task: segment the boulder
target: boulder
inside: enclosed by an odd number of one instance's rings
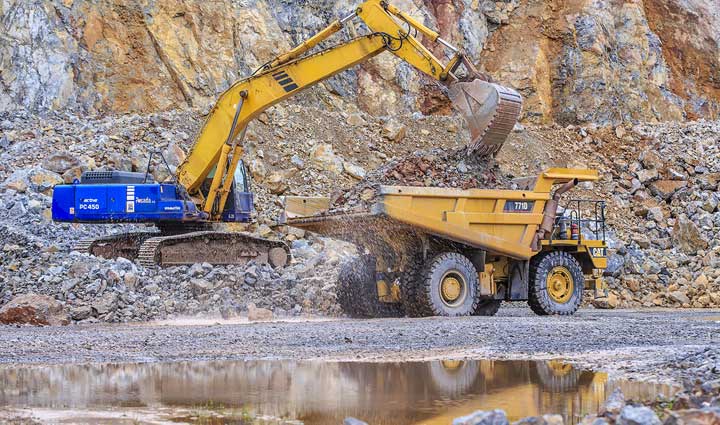
[[[351,114],[347,117],[346,121],[349,125],[357,127],[358,126],[362,126],[366,125],[366,121],[365,120],[361,115],[356,113],[357,114]]]
[[[341,174],[343,171],[343,161],[335,154],[331,145],[330,144],[320,143],[311,152],[311,158],[314,164],[320,169],[332,172],[336,174]]]
[[[664,163],[662,159],[658,153],[653,150],[646,150],[642,152],[639,158],[644,167],[648,169],[656,169],[660,170],[664,167]]]
[[[562,415],[552,414],[547,414],[542,416],[530,417],[525,418],[513,423],[513,425],[564,425],[564,421]]]
[[[47,296],[30,293],[16,297],[6,304],[0,310],[0,324],[27,324],[37,326],[49,326],[67,325],[70,321],[70,317],[64,305],[53,298]]]
[[[708,242],[703,237],[696,225],[684,215],[682,215],[677,219],[672,231],[672,240],[676,247],[686,254],[695,254],[700,249],[706,249],[708,246]]]
[[[387,139],[395,142],[399,142],[403,140],[406,135],[406,126],[394,120],[390,120],[383,126],[382,133],[383,137]]]
[[[29,190],[51,196],[53,187],[64,182],[62,177],[57,173],[38,167],[15,170],[4,182],[1,186],[21,192],[25,192]]]
[[[287,181],[287,177],[282,173],[277,171],[273,171],[266,179],[264,183],[270,192],[276,195],[280,195],[284,193],[288,188]]]
[[[715,425],[720,424],[720,407],[708,407],[700,409],[691,409],[672,412],[665,422],[666,425]]]
[[[59,174],[62,174],[74,167],[80,166],[80,161],[75,157],[69,154],[65,153],[61,153],[52,155],[43,161],[43,168],[47,170],[52,171]]]
[[[163,153],[165,159],[170,167],[178,167],[185,159],[186,155],[183,149],[175,143],[171,143]]]
[[[3,183],[1,187],[14,190],[18,192],[22,193],[26,192],[28,188],[27,175],[23,170],[18,170],[12,173]]]
[[[205,279],[201,278],[194,278],[196,279],[191,279],[190,284],[193,292],[196,296],[207,293],[213,287],[212,283]]]
[[[661,422],[653,410],[648,407],[641,407],[626,406],[622,410],[616,422],[617,425],[660,425]]]
[[[253,302],[248,305],[248,320],[252,322],[253,321],[269,321],[273,319],[273,314],[270,310],[263,308],[257,308]]]
[[[592,304],[597,308],[602,309],[614,309],[618,307],[619,301],[617,295],[613,292],[609,292],[607,297],[595,299]]]
[[[83,320],[89,318],[92,314],[92,307],[85,305],[81,306],[73,307],[70,312],[72,319],[78,321]]]
[[[646,183],[657,179],[658,177],[658,172],[657,170],[653,168],[654,169],[644,169],[640,170],[637,172],[637,176],[638,180],[642,183]]]
[[[660,180],[650,183],[650,190],[654,195],[666,200],[672,197],[678,190],[687,186],[687,182],[678,180]]]
[[[452,425],[508,425],[509,423],[506,414],[503,410],[496,409],[492,411],[478,411],[466,416],[457,418],[453,420]]]
[[[95,316],[103,316],[117,309],[118,299],[117,293],[108,292],[101,298],[91,305]]]
[[[67,170],[62,174],[62,178],[65,184],[72,184],[76,180],[81,180],[82,175],[84,172],[89,170],[89,168],[85,166],[81,165],[82,166],[76,166],[71,168]]]
[[[365,170],[361,167],[357,165],[353,164],[349,162],[344,162],[343,166],[345,173],[356,179],[361,180],[365,178],[367,174]]]
[[[690,300],[685,291],[673,291],[668,294],[669,299],[670,299],[682,305],[689,304]]]
[[[616,415],[620,413],[625,406],[625,396],[621,389],[618,387],[613,390],[613,391],[599,410],[599,415]]]
[[[304,169],[305,167],[305,162],[296,154],[291,157],[290,163],[291,162],[292,163],[294,167],[300,170]]]
[[[260,182],[264,181],[264,180],[268,173],[267,168],[263,160],[259,158],[255,158],[247,163],[249,171],[253,179]]]

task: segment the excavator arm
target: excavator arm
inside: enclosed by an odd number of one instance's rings
[[[178,181],[214,221],[220,216],[231,188],[233,175],[242,153],[242,136],[251,120],[273,105],[380,53],[390,51],[424,73],[440,82],[453,83],[458,82],[453,73],[462,62],[473,74],[475,70],[459,50],[440,38],[439,35],[384,1],[368,0],[357,8],[351,15],[336,21],[292,50],[274,59],[251,76],[237,82],[222,94],[212,109],[187,157],[178,169]],[[501,123],[500,132],[509,133],[520,111],[522,99],[514,91],[476,79],[475,86],[449,86],[451,99],[468,121],[475,145],[492,132],[493,120]],[[356,17],[361,19],[373,32],[311,55],[305,55],[318,44],[342,29],[345,23]],[[413,29],[431,40],[442,44],[453,51],[453,57],[444,65],[410,33]],[[212,173],[212,182],[207,193],[202,193],[201,186]],[[486,151],[497,150],[504,140],[502,136],[502,141]],[[478,119],[476,111],[483,111],[484,116]]]

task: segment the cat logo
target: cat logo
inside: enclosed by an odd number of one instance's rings
[[[290,92],[298,88],[298,86],[288,74],[284,71],[280,71],[273,74],[273,76],[278,83],[283,87],[286,92]]]
[[[598,247],[600,248],[590,248],[590,253],[592,257],[606,257],[606,248],[602,247]]]

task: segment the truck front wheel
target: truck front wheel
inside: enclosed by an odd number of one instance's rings
[[[436,256],[426,264],[415,282],[418,286],[412,295],[416,298],[414,304],[419,310],[417,315],[428,316],[449,316],[453,317],[470,315],[476,310],[478,302],[478,273],[471,261],[463,255],[458,253],[444,253]]]
[[[562,251],[555,251],[540,254],[533,258],[530,264],[529,305],[534,312],[539,315],[572,315],[580,307],[584,286],[584,276],[579,262],[569,253]]]

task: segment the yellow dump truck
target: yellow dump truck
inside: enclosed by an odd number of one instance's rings
[[[598,172],[590,170],[553,168],[544,172],[517,190],[456,189],[423,187],[380,186],[376,197],[366,211],[347,213],[324,209],[330,202],[316,198],[287,198],[284,218],[285,224],[356,244],[361,255],[342,266],[337,287],[338,301],[347,314],[355,317],[495,315],[502,301],[526,301],[537,315],[571,315],[578,309],[585,289],[594,290],[597,298],[606,293],[601,271],[607,267],[605,233],[604,202],[597,200],[561,200],[562,195],[581,182],[598,180]]]

